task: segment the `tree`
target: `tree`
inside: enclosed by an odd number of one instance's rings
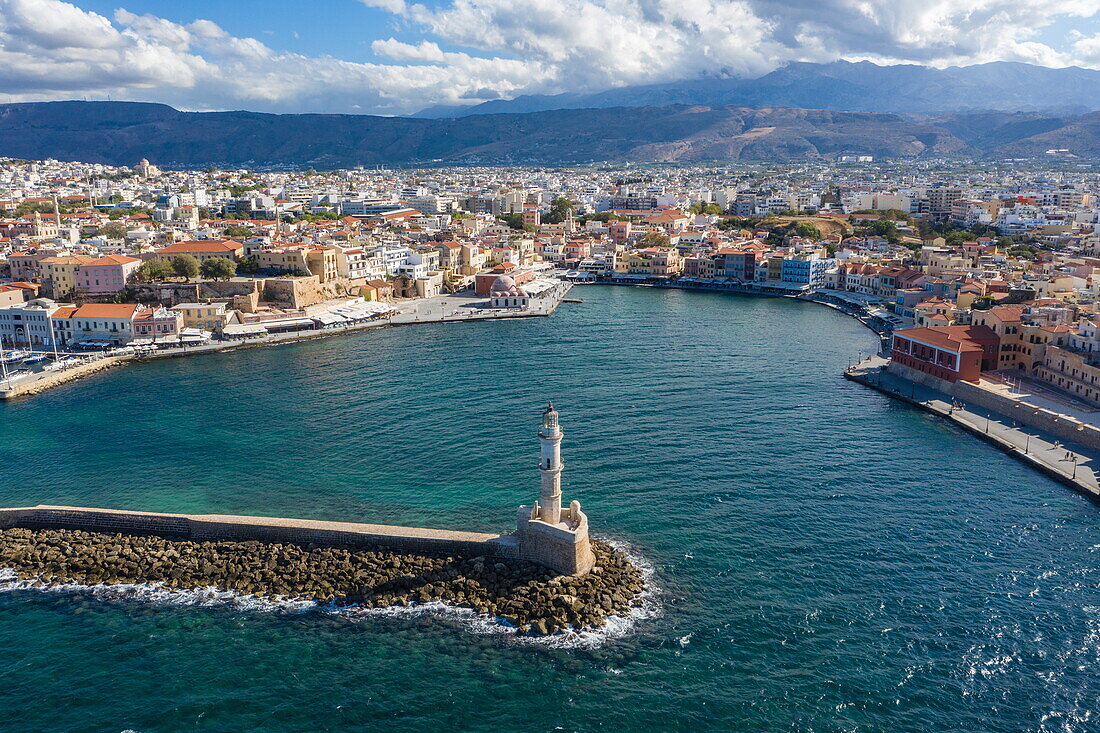
[[[857,229],[857,233],[863,236],[879,236],[885,238],[890,244],[898,244],[901,240],[901,236],[897,229],[896,224],[892,221],[881,219],[867,222],[864,226]]]
[[[559,197],[552,200],[550,206],[550,212],[546,218],[546,222],[552,224],[557,224],[566,220],[571,212],[575,209],[576,203],[565,197]]]
[[[641,247],[660,247],[667,246],[671,243],[669,237],[663,233],[658,231],[650,231],[641,237],[639,243]]]
[[[256,257],[249,255],[251,256],[242,257],[236,264],[236,270],[239,272],[252,274],[260,270],[259,263]]]
[[[224,230],[224,235],[228,237],[244,237],[251,236],[252,231],[249,227],[241,225],[228,225]]]
[[[201,265],[201,274],[206,278],[217,280],[227,280],[233,277],[236,273],[237,267],[235,261],[222,257],[216,257],[204,260]]]
[[[821,238],[821,231],[811,222],[804,221],[795,224],[791,233],[799,237],[817,240]]]
[[[156,258],[145,262],[138,267],[137,274],[139,279],[148,282],[153,282],[166,280],[174,275],[175,271],[171,262],[164,258]]]
[[[96,235],[115,240],[124,239],[127,230],[125,225],[122,222],[112,221],[100,227],[96,230]]]
[[[723,210],[721,206],[715,203],[710,203],[698,202],[691,205],[688,210],[691,214],[719,215],[723,213]]]
[[[186,254],[181,254],[172,258],[171,263],[172,268],[176,275],[183,277],[189,280],[198,276],[201,268],[199,261],[194,256]]]
[[[525,225],[523,221],[523,214],[518,212],[516,213],[512,213],[502,214],[499,218],[507,224],[511,229],[526,231],[534,231],[534,227],[530,225]]]

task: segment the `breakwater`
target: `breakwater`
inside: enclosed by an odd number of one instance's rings
[[[213,588],[257,597],[308,601],[345,607],[380,608],[421,604],[437,601],[488,616],[514,627],[517,633],[543,636],[563,631],[601,628],[609,616],[626,616],[639,603],[645,585],[640,571],[620,552],[601,542],[592,543],[598,565],[583,577],[561,576],[537,564],[504,557],[451,555],[398,551],[389,546],[230,540],[171,539],[160,535],[95,532],[78,529],[11,526],[0,530],[0,568],[12,568],[19,580],[35,585],[155,584],[169,590]]]

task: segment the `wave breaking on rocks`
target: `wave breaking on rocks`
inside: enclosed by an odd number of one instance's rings
[[[90,589],[94,595],[114,599],[130,598],[181,605],[228,606],[244,610],[336,613],[349,618],[377,616],[430,614],[457,619],[474,632],[512,635],[518,639],[572,646],[597,646],[606,638],[627,633],[637,620],[657,613],[649,566],[630,556],[624,547],[594,540],[597,566],[583,577],[560,576],[534,563],[487,557],[432,557],[376,548],[350,548],[251,541],[196,541],[72,530],[12,528],[0,531],[0,569],[0,590],[35,589],[71,592]]]

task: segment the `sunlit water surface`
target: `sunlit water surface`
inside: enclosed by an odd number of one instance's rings
[[[596,533],[631,545],[654,567],[660,610],[622,634],[588,644],[522,645],[475,618],[427,613],[359,616],[215,599],[9,589],[0,596],[0,730],[20,731],[625,730],[1097,730],[1100,726],[1100,532],[1097,506],[951,427],[839,377],[849,358],[875,347],[876,337],[854,321],[817,305],[722,295],[593,286],[572,291],[586,302],[564,305],[553,318],[398,328],[304,344],[160,362],[106,373],[26,401],[0,405],[1,505],[52,503],[170,511],[247,513],[505,531],[517,505],[537,495],[535,430],[542,402],[552,398],[563,414],[566,499],[582,500]]]

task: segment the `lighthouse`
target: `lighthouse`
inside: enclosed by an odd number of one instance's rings
[[[520,557],[536,562],[568,575],[583,575],[591,569],[595,561],[589,538],[588,519],[577,500],[571,501],[566,509],[562,509],[561,474],[563,467],[560,450],[563,433],[560,426],[558,413],[550,402],[544,409],[540,426],[537,432],[540,443],[539,469],[540,473],[540,499],[531,506],[521,506],[518,511],[516,540]]]
[[[558,524],[561,517],[561,474],[563,466],[560,455],[560,446],[563,436],[558,419],[558,413],[550,402],[544,411],[538,434],[541,445],[541,452],[539,466],[541,477],[541,486],[538,518],[549,524]]]

